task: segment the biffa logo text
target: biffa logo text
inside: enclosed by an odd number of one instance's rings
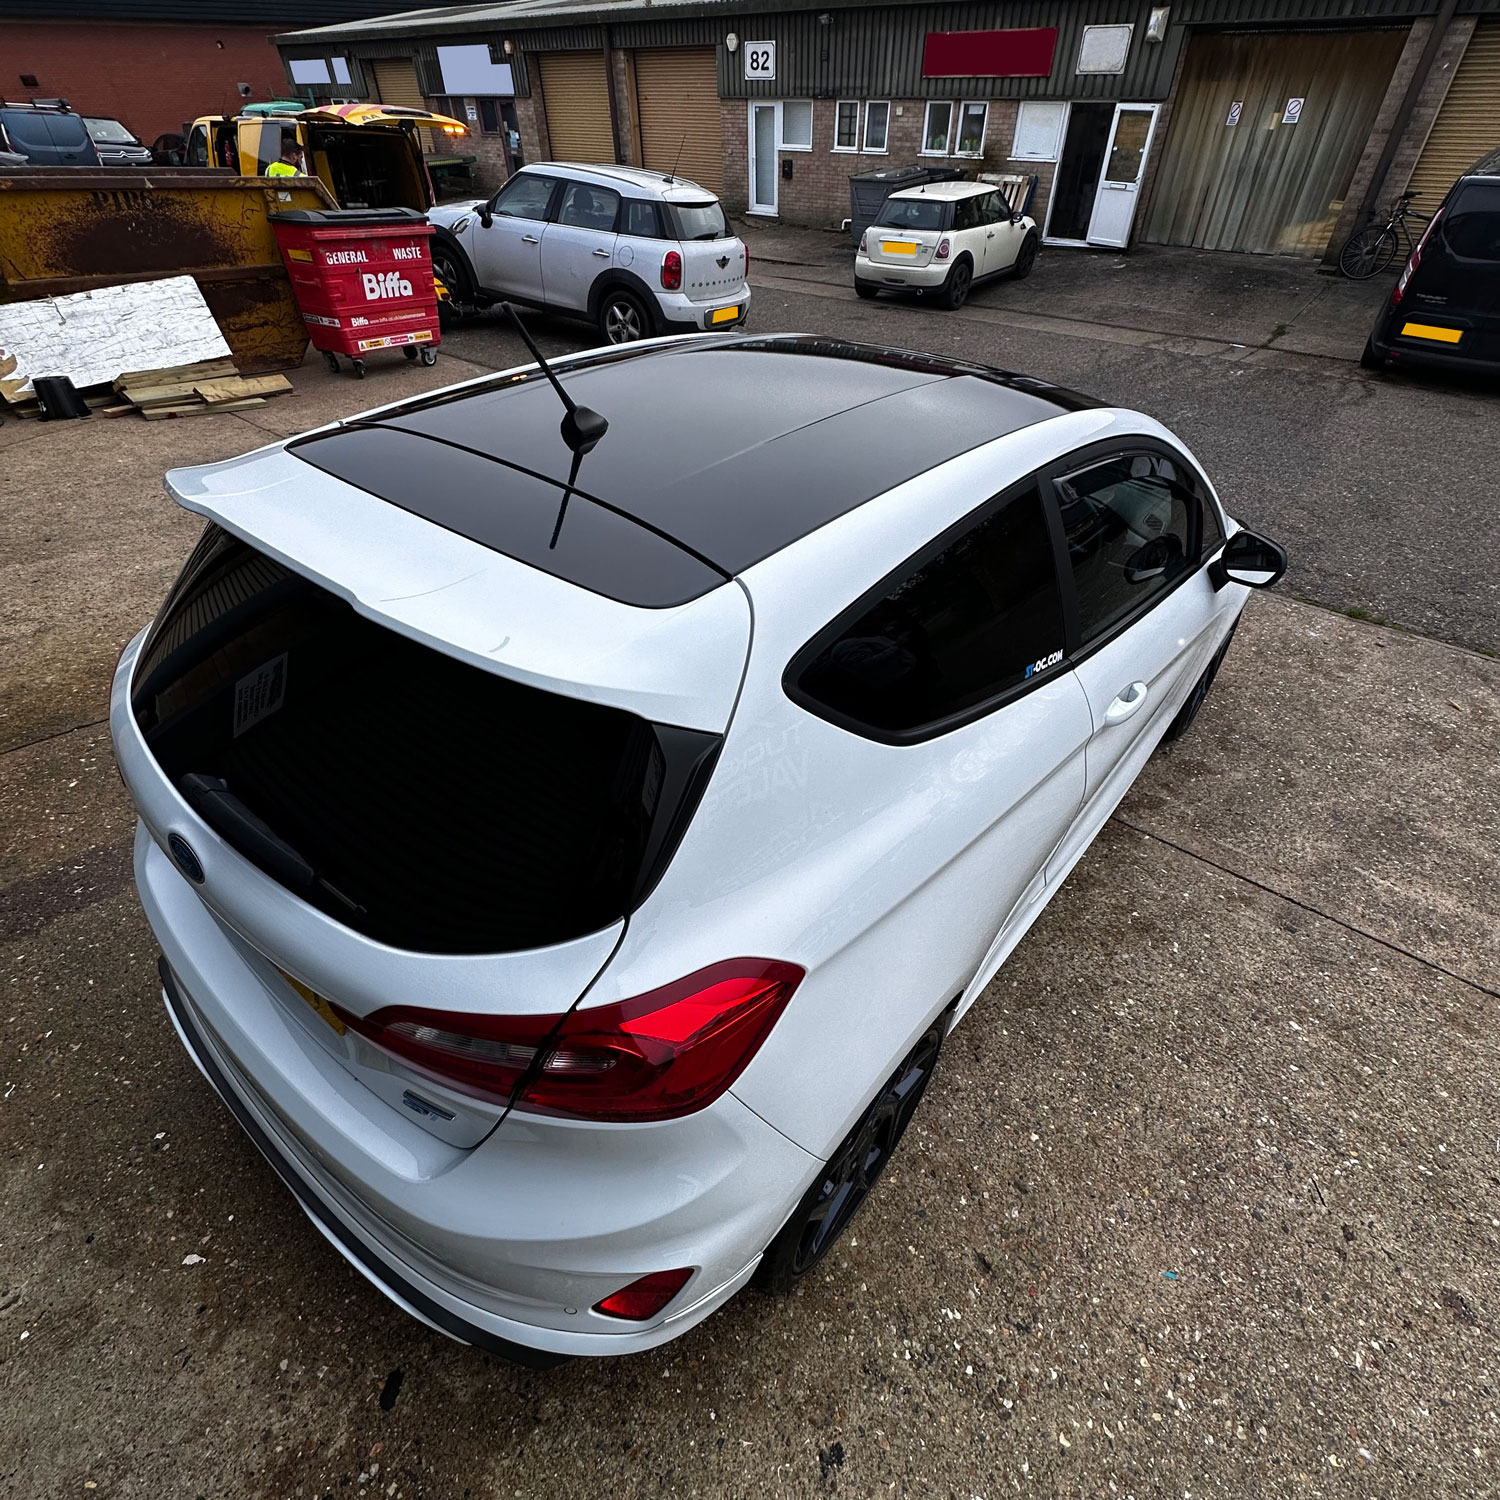
[[[363,278],[365,294],[368,300],[377,300],[412,295],[413,289],[411,282],[395,270],[382,273],[364,273]]]

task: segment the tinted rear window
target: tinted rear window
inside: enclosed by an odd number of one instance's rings
[[[798,697],[852,724],[896,734],[932,730],[969,713],[1060,662],[1065,637],[1053,550],[1039,492],[1032,485],[1002,503],[908,571],[800,655],[792,667]]]
[[[890,198],[884,203],[875,221],[877,225],[913,230],[939,230],[943,224],[945,204],[938,200],[908,199]]]
[[[700,203],[675,203],[670,206],[678,224],[680,238],[684,240],[710,240],[727,237],[729,232],[723,209],[716,200]]]
[[[1466,259],[1500,262],[1500,183],[1472,181],[1464,186],[1445,215],[1442,224],[1443,239],[1450,252]]]
[[[640,888],[649,852],[663,848],[663,822],[682,812],[682,757],[705,755],[716,739],[658,727],[620,710],[547,693],[462,663],[365,619],[336,596],[211,526],[167,602],[135,669],[132,706],[151,753],[192,807],[246,858],[337,921],[399,949],[447,953],[511,951],[568,941],[623,917]]]
[[[15,110],[4,112],[0,117],[7,132],[20,149],[75,149],[88,143],[89,139],[81,118],[77,116],[40,111]]]

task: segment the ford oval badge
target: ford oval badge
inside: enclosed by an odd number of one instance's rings
[[[168,846],[174,860],[181,871],[187,878],[196,884],[202,884],[205,876],[200,860],[191,846],[181,835],[172,832],[168,839]]]

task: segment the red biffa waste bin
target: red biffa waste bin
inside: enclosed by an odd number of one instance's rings
[[[433,365],[441,335],[428,241],[433,232],[423,215],[409,208],[386,209],[293,210],[271,216],[282,257],[313,344],[336,372],[339,354],[349,359],[356,377],[363,378],[365,357],[372,352],[401,348],[407,357]]]

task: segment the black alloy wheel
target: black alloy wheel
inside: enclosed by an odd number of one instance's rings
[[[966,300],[972,280],[972,265],[966,260],[961,260],[954,265],[942,287],[941,304],[946,310],[956,310],[962,306]]]
[[[866,1200],[893,1155],[932,1076],[949,1020],[946,1012],[926,1032],[889,1079],[768,1247],[754,1278],[755,1285],[768,1292],[785,1293],[824,1258]]]
[[[1037,235],[1033,232],[1028,232],[1018,252],[1012,270],[1012,277],[1017,280],[1022,279],[1029,275],[1034,266],[1038,250]]]

